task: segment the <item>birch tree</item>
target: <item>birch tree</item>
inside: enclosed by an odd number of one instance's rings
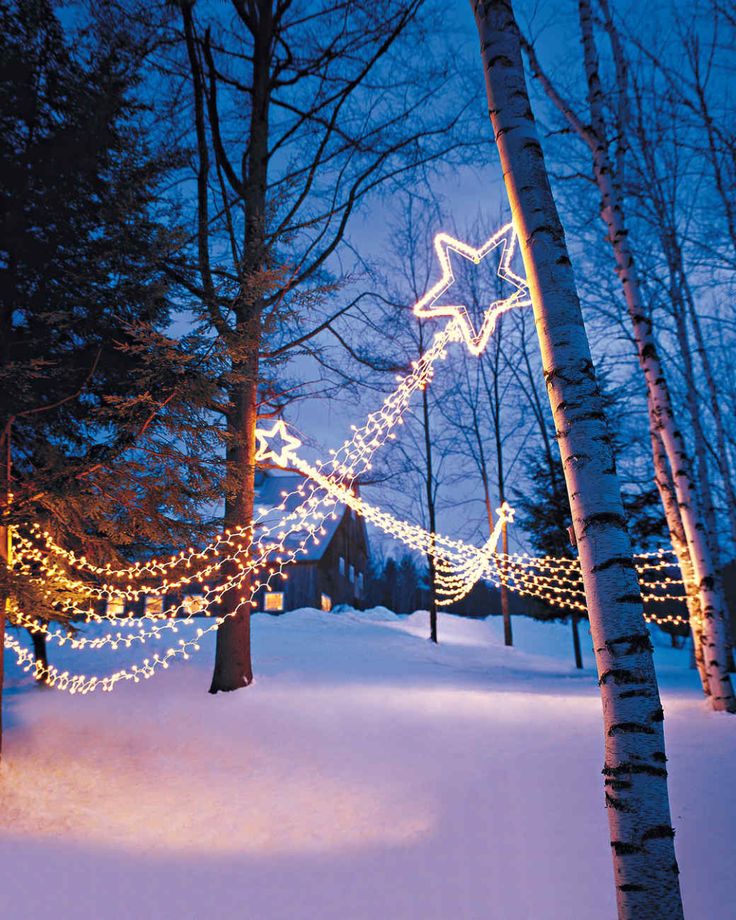
[[[702,340],[702,334],[686,263],[686,238],[695,232],[692,219],[682,217],[693,212],[689,202],[682,202],[683,194],[697,195],[699,183],[688,182],[688,174],[697,166],[693,159],[700,159],[700,154],[693,155],[684,149],[674,125],[678,124],[679,107],[674,100],[657,98],[652,91],[645,97],[640,85],[633,88],[632,129],[630,194],[658,242],[664,261],[665,271],[657,264],[653,281],[664,288],[665,306],[674,323],[674,335],[685,392],[685,400],[693,436],[693,451],[696,463],[696,478],[715,567],[720,568],[720,544],[714,489],[709,468],[710,437],[706,425],[709,409],[714,421],[716,448],[714,452],[726,495],[726,511],[734,534],[736,510],[732,503],[733,490],[718,397],[713,391],[714,384],[710,358]],[[705,390],[700,386],[701,368],[707,384]],[[697,340],[693,348],[691,326]],[[689,304],[693,306],[691,318]],[[690,137],[684,143],[690,145]]]
[[[601,198],[600,212],[615,259],[615,268],[622,285],[640,365],[646,382],[649,422],[653,433],[661,439],[674,484],[695,580],[699,590],[704,652],[710,692],[709,701],[715,710],[736,712],[736,701],[728,672],[728,649],[724,599],[719,576],[714,564],[686,445],[677,421],[664,367],[660,358],[651,317],[643,298],[633,250],[628,234],[621,191],[621,167],[626,149],[626,141],[617,149],[619,168],[613,158],[606,120],[590,0],[578,0],[590,120],[586,124],[562,96],[542,69],[532,45],[525,43],[532,72],[573,130],[588,146],[591,156],[594,176]],[[619,111],[617,138],[626,137],[628,114],[624,103]],[[617,58],[619,80],[625,85],[624,61]],[[607,21],[612,32],[613,25],[609,14]],[[609,8],[603,0],[604,13]],[[621,99],[627,98],[622,88]]]
[[[611,444],[591,357],[564,233],[552,195],[528,95],[521,56],[520,35],[509,0],[471,0],[480,40],[490,117],[531,294],[547,387],[565,474],[591,627],[602,698],[605,745],[605,788],[619,917],[634,920],[683,917],[669,808],[662,710],[653,664],[651,640],[646,629]]]
[[[651,113],[645,118],[640,94],[635,95],[634,126],[639,150],[650,173],[662,143],[676,155],[679,148],[688,149],[701,168],[695,187],[697,198],[703,197],[703,187],[712,189],[707,206],[707,225],[701,232],[703,257],[709,265],[720,262],[729,274],[736,259],[736,206],[734,202],[736,187],[736,163],[730,151],[734,142],[709,98],[708,76],[713,73],[722,23],[720,10],[714,9],[713,33],[708,42],[703,43],[689,33],[689,23],[678,21],[678,51],[682,51],[687,67],[685,72],[668,66],[665,55],[658,55],[638,41],[637,46],[652,68],[654,75],[663,79],[667,98],[671,101],[665,122],[657,110],[657,124],[663,123],[665,137],[651,138]],[[695,351],[706,387],[700,399],[712,416],[715,435],[713,458],[719,472],[726,501],[726,511],[732,544],[736,547],[736,491],[729,454],[726,427],[719,388],[686,264],[684,247],[674,222],[671,218],[668,222],[668,265],[692,328]],[[636,190],[638,199],[651,197],[648,175]]]

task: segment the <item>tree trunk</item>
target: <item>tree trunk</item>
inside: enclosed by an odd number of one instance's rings
[[[574,610],[571,616],[572,624],[572,630],[575,664],[577,669],[583,669],[583,663],[580,638],[579,635],[579,616]]]
[[[507,523],[505,518],[502,523],[501,537],[502,541],[502,557],[498,565],[498,569],[500,577],[500,595],[505,645],[512,646],[513,642],[512,626],[510,617],[509,592],[507,581],[508,565],[508,538]],[[492,504],[489,480],[479,425],[476,420],[475,431],[478,444],[480,473],[484,492],[484,501],[489,535],[493,533],[494,528]],[[499,476],[499,484],[503,480]],[[500,504],[504,503],[502,498]]]
[[[493,387],[494,404],[492,413],[496,446],[497,476],[499,502],[502,507],[506,500],[505,491],[505,476],[501,427],[501,399],[499,389],[499,369],[500,349],[497,338],[495,355]],[[513,637],[510,611],[509,592],[506,577],[508,553],[508,538],[507,523],[505,518],[502,523],[502,551],[504,560],[502,567],[503,577],[501,581],[501,603],[504,631],[504,645],[513,647]],[[496,337],[501,336],[501,322],[496,331]]]
[[[429,531],[433,536],[436,532],[436,509],[433,478],[433,463],[429,405],[427,387],[422,387],[422,404],[426,467],[425,472],[425,487],[428,515]],[[436,573],[433,544],[427,557],[430,597],[429,602],[430,626],[430,638],[433,643],[438,643],[436,588]],[[420,360],[423,355],[423,342],[420,331]]]
[[[663,241],[670,277],[670,297],[678,345],[682,358],[682,367],[686,391],[686,400],[692,428],[698,485],[706,530],[715,568],[720,570],[720,548],[718,534],[718,527],[708,464],[706,435],[701,418],[701,393],[696,382],[696,373],[690,347],[684,298],[679,282],[675,256],[672,251],[671,232]]]
[[[691,288],[683,268],[680,264],[680,280],[695,338],[696,347],[705,379],[709,397],[710,407],[714,419],[716,434],[716,459],[726,495],[727,513],[731,538],[734,548],[736,548],[736,495],[729,458],[726,434],[720,400],[710,359],[705,343]]]
[[[502,523],[502,548],[503,560],[501,568],[502,576],[500,589],[501,597],[501,607],[504,631],[504,644],[509,647],[513,646],[513,635],[510,608],[509,590],[507,582],[508,538],[507,523],[505,518]]]
[[[8,600],[6,592],[2,591],[0,595],[0,758],[2,757],[3,739],[3,711],[4,705],[3,701],[4,681],[4,648]],[[0,564],[3,568],[7,567],[10,554],[10,528],[3,525],[0,529]]]
[[[228,486],[225,509],[225,522],[228,527],[246,528],[245,542],[251,541],[255,491],[255,471],[258,377],[258,345],[260,341],[260,315],[254,312],[250,325],[253,344],[246,359],[235,366],[232,400],[235,406],[228,420],[229,443],[227,448]],[[248,601],[242,602],[241,597],[249,598],[254,578],[250,575],[223,594],[221,605],[223,619],[217,630],[215,662],[210,693],[235,690],[250,684],[253,678],[250,639],[250,621],[251,611]],[[223,566],[223,577],[228,578],[236,574],[239,568],[236,562],[231,561]]]
[[[43,668],[45,673],[48,667],[47,644],[47,636],[45,632],[41,631],[35,631],[29,630],[34,652],[35,663]],[[44,679],[39,677],[39,686],[46,686]]]
[[[236,323],[234,348],[237,356],[232,363],[230,392],[231,410],[228,417],[228,446],[227,455],[229,487],[225,510],[225,526],[243,528],[251,539],[255,491],[256,437],[264,288],[263,274],[267,267],[266,227],[271,56],[273,52],[273,12],[271,0],[260,0],[254,35],[252,97],[249,139],[242,180],[244,192],[245,222],[239,295],[234,306]],[[226,617],[218,627],[215,664],[210,693],[234,690],[252,683],[252,672],[250,639],[250,605],[240,603],[240,597],[251,595],[252,576],[223,596],[223,612]]]
[[[681,519],[674,487],[661,440],[655,431],[650,431],[654,469],[654,478],[664,510],[671,544],[677,558],[685,590],[689,621],[693,639],[693,647],[695,663],[699,674],[703,691],[706,696],[710,695],[708,676],[705,666],[702,641],[702,621],[699,590],[695,581],[693,568]]]
[[[471,0],[480,37],[490,115],[531,294],[549,396],[558,438],[580,560],[601,691],[605,742],[605,784],[619,917],[634,920],[683,918],[668,798],[663,719],[652,656],[615,467],[613,452],[594,371],[563,231],[552,195],[527,91],[521,58],[520,37],[509,0]]]
[[[730,471],[725,431],[715,379],[705,344],[691,289],[682,264],[682,252],[679,248],[681,281],[687,303],[705,378],[716,428],[716,446],[717,460],[726,495],[731,538],[736,549],[736,492]],[[723,206],[730,240],[736,253],[736,212],[731,188],[726,180],[723,167],[726,161],[719,152],[714,121],[710,111],[698,62],[699,46],[693,44],[691,61],[699,111],[708,142],[706,151],[713,173],[716,187]]]
[[[500,594],[505,646],[513,646],[513,636],[510,615],[508,576],[508,538],[507,523],[505,518],[502,523],[501,537],[502,541],[502,559],[497,565],[500,577]],[[496,385],[493,390],[488,386],[483,363],[480,364],[486,394],[492,402],[492,413],[496,446],[498,470],[497,480],[500,506],[505,502],[503,468],[503,454],[500,439],[500,428],[498,390]],[[478,461],[484,493],[484,499],[489,535],[493,533],[494,525],[490,484],[480,424],[477,416],[474,420],[474,430],[478,451]],[[494,385],[497,372],[497,367],[494,367]]]
[[[9,516],[11,496],[11,425],[8,421],[0,446],[0,511]],[[0,758],[2,757],[3,737],[4,649],[8,603],[8,597],[7,590],[3,588],[0,592]],[[8,523],[0,527],[0,566],[3,576],[7,577],[7,573],[12,560],[12,532]]]
[[[714,709],[736,713],[736,701],[727,668],[727,652],[725,606],[719,577],[713,562],[708,540],[691,474],[691,467],[682,435],[676,425],[672,402],[654,338],[651,320],[644,306],[620,200],[614,182],[606,130],[590,0],[578,0],[592,128],[591,148],[595,179],[601,195],[601,217],[606,225],[631,320],[641,368],[646,378],[650,424],[660,435],[671,469],[683,526],[701,599],[704,648],[710,691],[710,701]]]

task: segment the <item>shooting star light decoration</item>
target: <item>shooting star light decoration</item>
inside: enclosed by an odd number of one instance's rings
[[[499,316],[513,308],[532,305],[525,279],[515,273],[510,266],[515,252],[517,236],[513,226],[510,222],[499,230],[477,249],[445,233],[435,235],[434,246],[443,275],[413,307],[414,315],[424,318],[449,317],[454,319],[461,331],[464,341],[472,355],[479,356],[484,351],[495,328]],[[456,283],[449,252],[455,253],[477,265],[499,246],[503,247],[497,275],[514,286],[515,290],[509,297],[492,301],[485,312],[480,329],[476,331],[466,304],[437,304],[437,300]]]

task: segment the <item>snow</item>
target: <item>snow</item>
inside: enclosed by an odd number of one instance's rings
[[[81,697],[38,689],[8,661],[0,845],[3,879],[0,912],[3,918],[198,918],[234,917],[258,920],[452,918],[555,920],[604,920],[615,916],[606,816],[602,803],[600,707],[589,644],[585,642],[586,671],[574,670],[569,626],[514,617],[515,649],[503,648],[500,619],[469,620],[440,614],[440,646],[429,644],[426,612],[400,618],[381,608],[367,613],[298,611],[280,617],[254,616],[255,685],[233,694],[207,695],[213,646],[146,683]],[[736,736],[730,717],[706,712],[686,651],[667,649],[668,639],[656,632],[657,666],[664,696],[674,822],[688,920],[727,915],[733,902]],[[119,666],[121,652],[59,650],[51,646],[52,661],[94,674]],[[145,656],[141,649],[124,652],[131,663]]]

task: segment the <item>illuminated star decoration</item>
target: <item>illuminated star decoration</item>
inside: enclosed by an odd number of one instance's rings
[[[301,441],[289,433],[283,420],[279,418],[270,430],[256,429],[257,446],[256,461],[261,462],[272,461],[276,466],[283,467],[287,466],[290,458],[296,458],[296,451],[301,445]]]
[[[495,328],[498,317],[511,308],[531,305],[526,281],[512,270],[510,264],[515,251],[517,238],[513,226],[509,223],[500,229],[477,250],[445,233],[438,233],[433,242],[442,271],[442,277],[413,307],[415,315],[423,318],[452,317],[457,322],[469,351],[477,356],[483,352]],[[499,245],[503,247],[498,270],[498,276],[513,285],[516,290],[507,298],[491,302],[485,313],[480,330],[476,331],[465,304],[435,304],[455,282],[450,256],[450,250],[477,265]]]

